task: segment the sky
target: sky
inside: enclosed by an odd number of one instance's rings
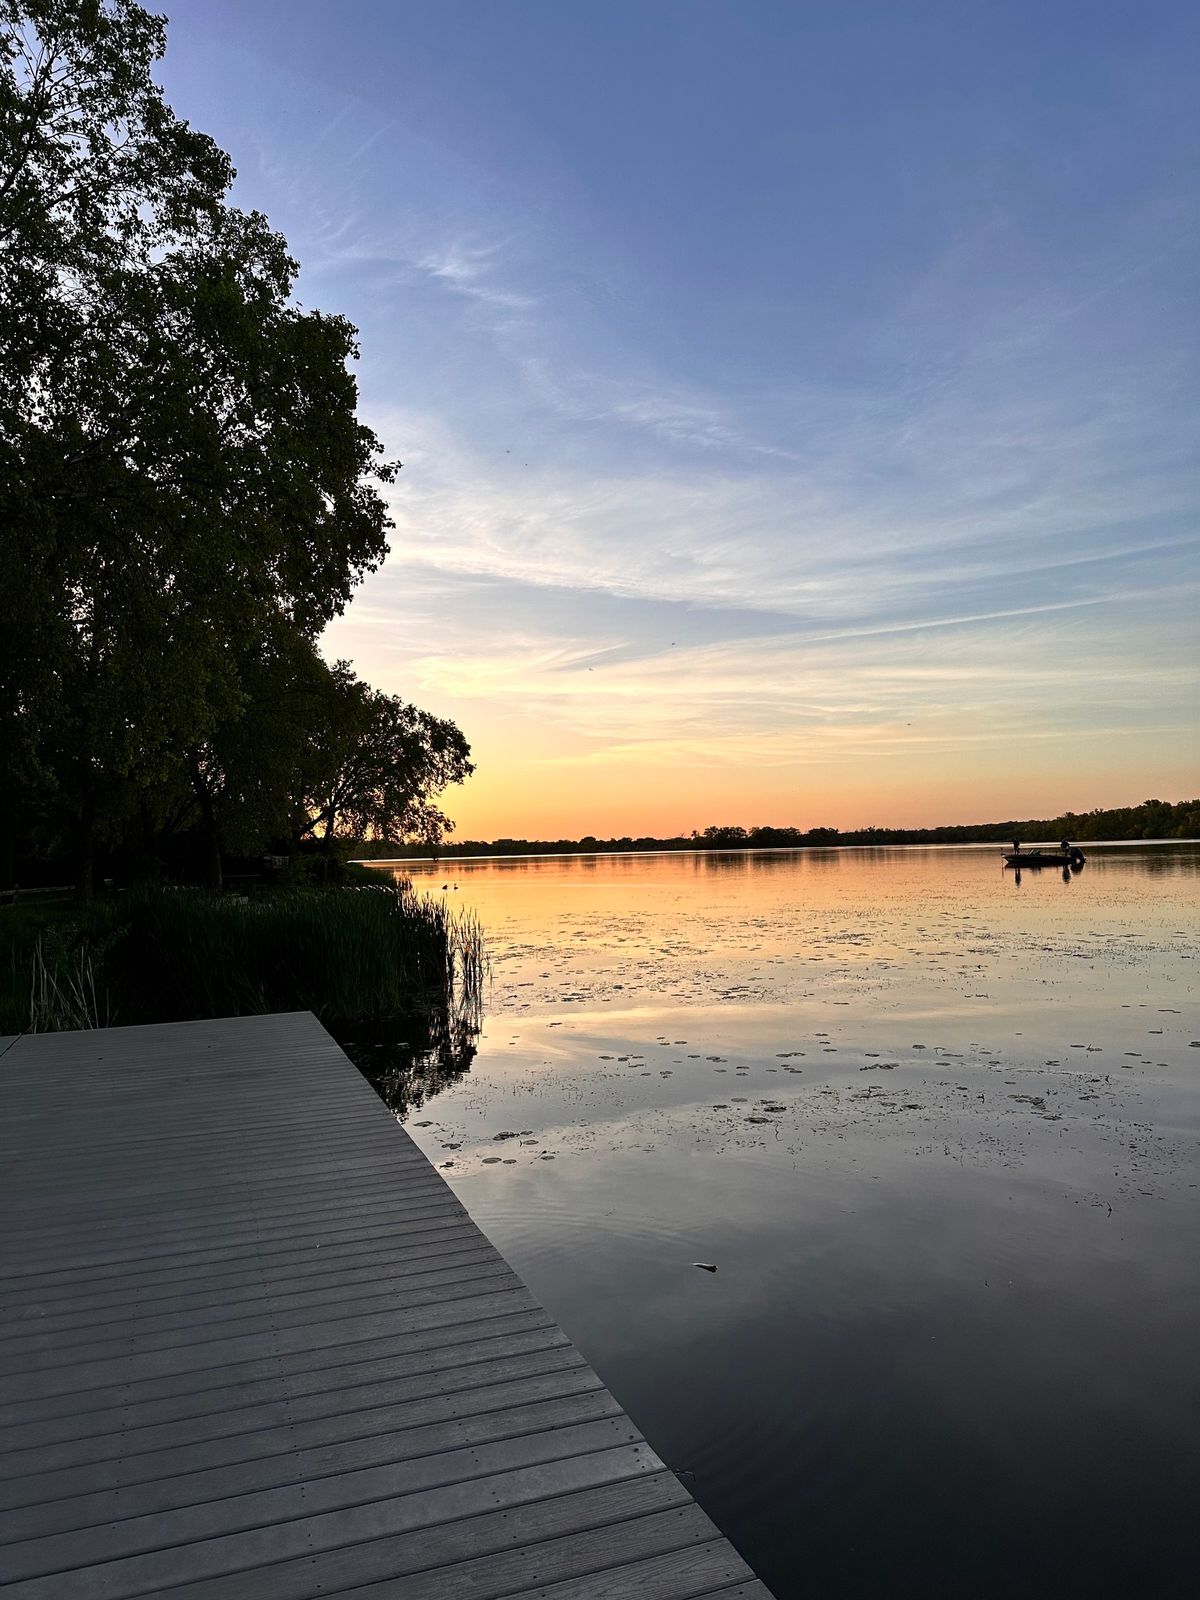
[[[460,724],[478,771],[447,803],[462,838],[672,834],[715,823],[854,826],[991,820],[1195,795],[1200,788],[1198,228],[1200,8],[1192,3],[646,0],[174,0],[161,81],[173,106],[233,154],[236,202],[264,210],[300,260],[299,302],[346,315],[361,329],[361,412],[403,467],[390,498],[393,552],[322,641],[375,685]]]

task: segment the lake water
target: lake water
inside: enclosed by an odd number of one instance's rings
[[[494,973],[483,1035],[470,1071],[409,1109],[405,1123],[483,1227],[602,1375],[658,1450],[779,1596],[1193,1596],[1200,1581],[1200,1005],[1200,849],[1190,845],[1093,847],[1080,874],[1003,872],[995,847],[517,859],[404,866],[419,886],[476,909],[487,931]]]

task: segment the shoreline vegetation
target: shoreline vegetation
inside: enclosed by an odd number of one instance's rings
[[[472,857],[811,848],[879,845],[1009,843],[1015,839],[1129,842],[1172,839],[1200,840],[1200,798],[1173,803],[1152,799],[1132,807],[1098,809],[1083,813],[1067,812],[1055,818],[913,828],[870,827],[862,829],[714,826],[687,835],[564,839],[499,838],[491,841],[463,840],[445,843],[433,854],[425,843],[396,844],[385,840],[361,842],[351,852],[356,861],[425,860]]]
[[[55,1031],[299,1010],[312,1010],[394,1109],[402,1110],[437,1082],[462,1074],[474,1058],[489,966],[481,928],[473,914],[415,892],[409,882],[385,883],[377,880],[368,887],[266,889],[246,894],[214,893],[199,889],[137,889],[80,907],[64,901],[38,901],[0,909],[0,1034]]]
[[[167,47],[167,20],[131,0],[65,4],[12,0],[0,21],[0,571],[0,1033],[167,1021],[300,1008],[313,1010],[338,1038],[396,1051],[464,1053],[478,1020],[486,961],[477,924],[344,861],[350,839],[419,836],[435,849],[449,823],[438,800],[473,771],[468,740],[454,724],[372,685],[319,649],[325,629],[388,554],[389,492],[401,468],[359,413],[357,329],[335,310],[306,307],[297,296],[299,264],[263,214],[233,204],[231,157],[169,106],[153,74]]]

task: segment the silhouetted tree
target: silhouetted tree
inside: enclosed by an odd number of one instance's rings
[[[94,845],[122,828],[146,791],[182,778],[191,784],[212,843],[212,876],[220,873],[208,762],[214,733],[245,704],[244,641],[270,638],[281,623],[310,639],[343,607],[355,582],[385,555],[386,509],[376,486],[393,475],[373,434],[356,419],[355,330],[343,318],[304,311],[290,300],[296,266],[263,217],[227,205],[231,163],[212,141],[174,116],[150,74],[165,45],[165,20],[126,0],[0,0],[0,523],[5,581],[0,587],[0,791],[9,814],[51,766],[52,803],[74,834],[82,893],[89,892]]]
[[[446,787],[462,782],[473,770],[468,743],[454,723],[433,716],[396,697],[373,690],[356,678],[347,662],[339,662],[330,670],[330,691],[325,701],[325,720],[312,739],[312,770],[303,792],[300,836],[320,838],[328,849],[341,832],[355,838],[400,841],[413,836],[429,847],[437,847],[453,825],[434,802]]]

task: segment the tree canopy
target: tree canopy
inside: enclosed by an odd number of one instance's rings
[[[217,800],[236,771],[242,799],[236,827],[248,843],[256,790],[260,830],[278,810],[280,728],[267,729],[252,701],[290,663],[319,695],[335,694],[340,669],[323,669],[311,646],[363,577],[384,559],[389,522],[382,490],[398,470],[357,414],[356,331],[345,318],[302,308],[293,297],[297,265],[263,215],[230,204],[230,158],[167,107],[151,73],[165,46],[165,21],[129,0],[0,0],[0,524],[5,582],[0,587],[0,799],[0,834],[11,853],[15,827],[35,827],[73,853],[85,889],[95,850],[178,810],[180,790],[189,791],[216,868],[220,844]],[[232,753],[238,732],[262,742],[264,771],[252,777],[253,749]],[[333,828],[371,812],[337,806]],[[454,774],[426,761],[426,786]]]
[[[434,802],[434,797],[472,773],[468,744],[455,725],[360,683],[346,662],[338,662],[331,671],[331,692],[325,697],[326,722],[318,728],[315,743],[320,758],[310,766],[310,776],[302,791],[302,834],[321,838],[328,847],[341,829],[358,839],[399,843],[411,835],[427,847],[438,847],[452,824]]]

